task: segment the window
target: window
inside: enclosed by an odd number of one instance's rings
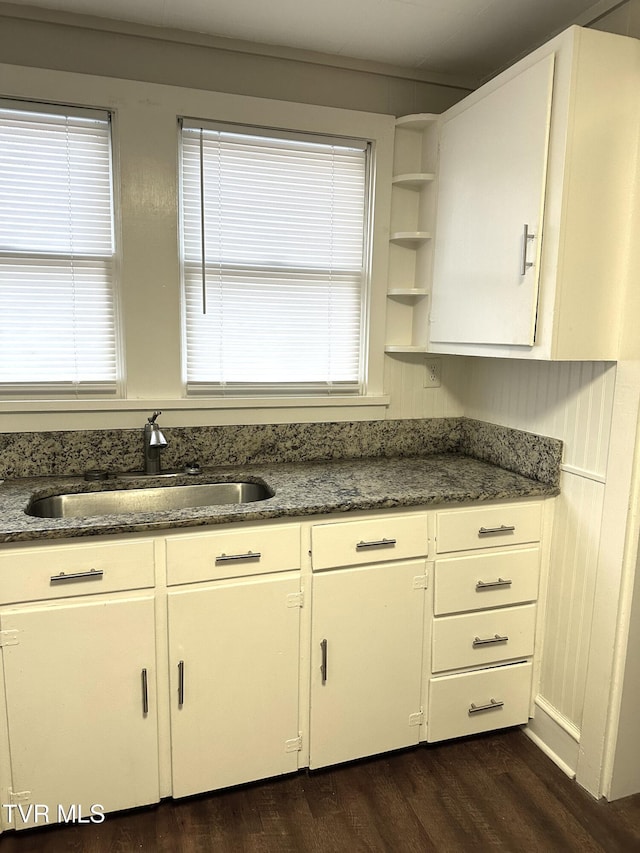
[[[364,381],[368,240],[369,146],[366,142],[224,126],[213,127],[182,121],[181,171],[185,358],[187,391],[209,393],[363,393]]]
[[[0,102],[0,389],[11,392],[115,391],[117,382],[117,360],[114,285],[114,253],[110,129],[109,115],[103,112]]]

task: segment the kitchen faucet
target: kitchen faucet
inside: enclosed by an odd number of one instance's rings
[[[161,471],[161,464],[160,451],[167,446],[168,442],[156,422],[156,418],[163,412],[159,411],[154,411],[145,425],[144,430],[144,470],[145,474],[159,474]]]

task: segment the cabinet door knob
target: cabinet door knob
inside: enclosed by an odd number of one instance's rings
[[[326,639],[323,639],[320,644],[321,648],[321,653],[322,657],[321,662],[321,669],[322,685],[326,684],[327,678],[328,652],[328,644]]]

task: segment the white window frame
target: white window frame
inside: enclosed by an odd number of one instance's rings
[[[178,426],[323,421],[377,420],[400,410],[384,387],[389,361],[385,355],[387,309],[396,308],[386,297],[389,253],[389,222],[394,149],[395,117],[386,114],[218,92],[0,63],[1,95],[10,99],[110,110],[113,120],[113,154],[115,183],[118,309],[120,313],[121,365],[127,376],[120,395],[95,394],[22,396],[0,395],[0,426],[2,431],[137,428],[155,408],[163,409],[166,424]],[[365,395],[229,397],[185,396],[181,370],[180,285],[178,204],[178,135],[176,125],[178,116],[213,116],[228,123],[277,128],[294,128],[313,133],[375,141],[375,172],[372,183],[374,206],[369,320],[366,349],[368,383]]]

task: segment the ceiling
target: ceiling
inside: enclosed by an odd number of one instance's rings
[[[357,59],[374,61],[422,71],[484,79],[572,23],[586,24],[620,3],[597,0],[321,0],[144,0],[40,0],[36,3],[12,0],[13,8],[37,6],[48,11],[54,10],[170,29],[194,32],[281,47],[303,49]]]

